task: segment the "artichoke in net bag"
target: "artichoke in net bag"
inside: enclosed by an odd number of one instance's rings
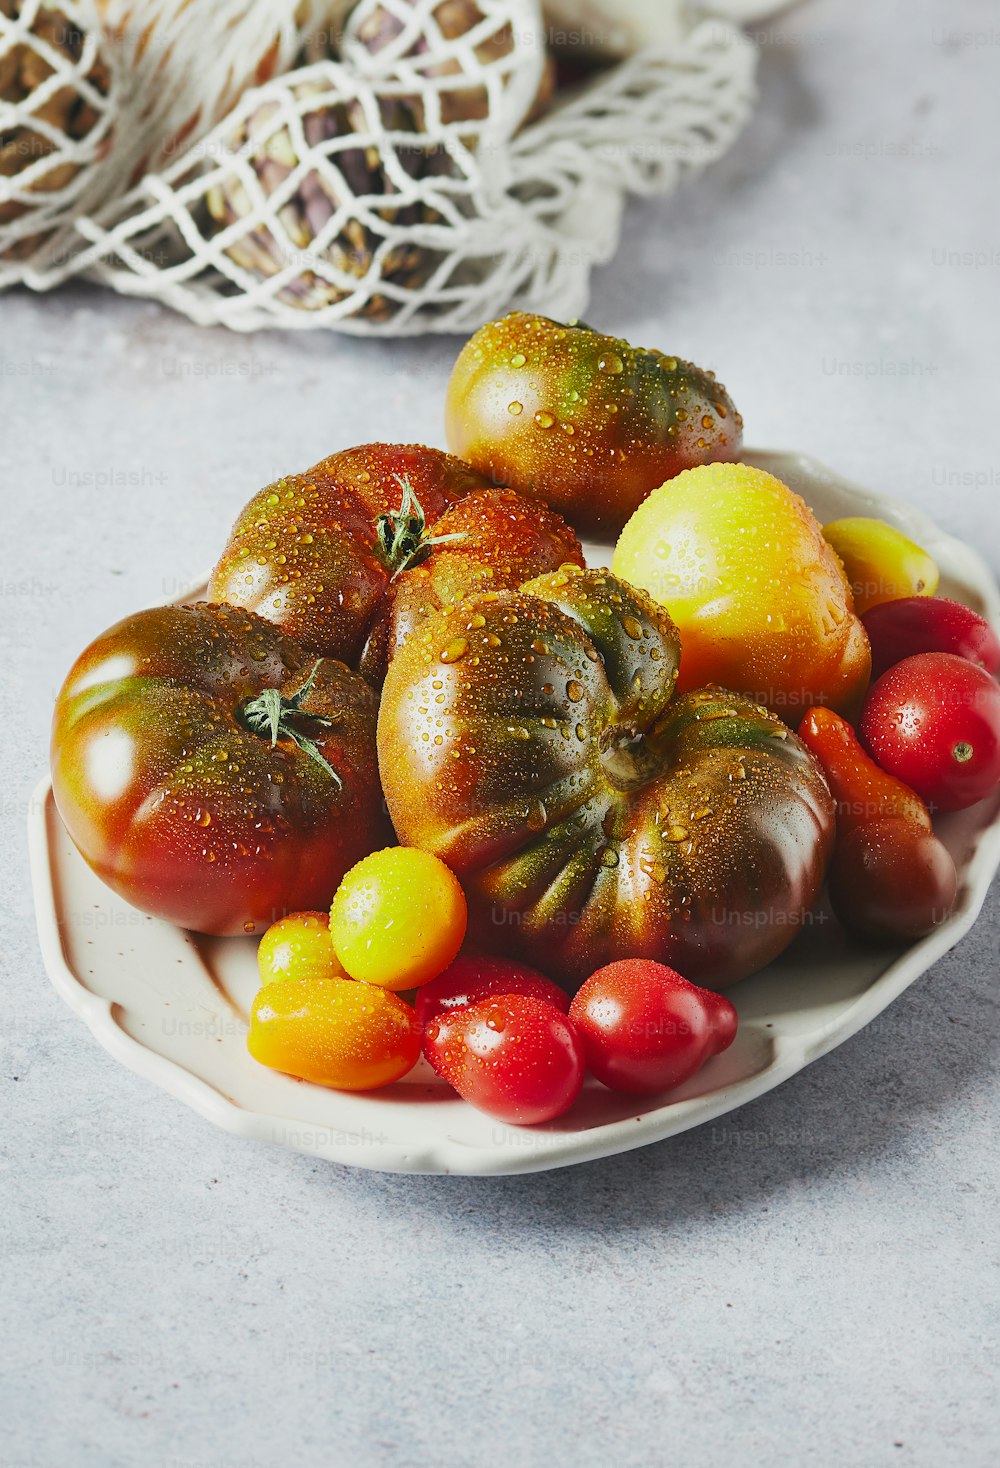
[[[0,261],[26,261],[66,220],[73,195],[66,196],[74,182],[84,183],[83,171],[105,151],[109,142],[110,112],[99,104],[111,92],[110,68],[92,40],[62,10],[33,0],[0,0]],[[80,145],[89,140],[94,145],[89,153]]]

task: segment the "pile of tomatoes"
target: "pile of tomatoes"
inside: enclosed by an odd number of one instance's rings
[[[125,899],[148,913],[206,933],[257,937],[263,985],[251,1015],[250,1050],[261,1063],[321,1085],[366,1090],[398,1080],[421,1056],[465,1098],[501,1119],[532,1124],[564,1113],[589,1070],[602,1084],[641,1095],[671,1090],[734,1039],[735,1010],[715,992],[772,961],[799,933],[825,885],[842,924],[867,940],[910,941],[946,919],[955,904],[959,876],[931,818],[988,797],[1000,781],[1000,642],[982,616],[937,594],[939,572],[929,552],[888,522],[858,516],[822,526],[804,501],[771,473],[739,461],[743,422],[712,372],[584,327],[517,313],[478,331],[459,355],[446,396],[449,453],[419,445],[374,444],[343,450],[254,494],[238,517],[201,603],[139,611],[96,639],[75,662],[56,701],[52,748],[53,789],[64,823],[85,860]],[[586,568],[578,532],[617,538],[610,570]]]
[[[457,878],[438,858],[413,848],[394,847],[369,855],[344,877],[329,911],[293,914],[271,926],[257,949],[262,985],[252,1009],[248,1048],[260,1063],[314,1082],[344,1090],[371,1090],[395,1081],[411,1070],[422,1052],[434,1071],[470,1103],[503,1122],[525,1125],[549,1121],[567,1112],[580,1094],[587,1068],[607,1087],[633,1095],[656,1094],[684,1083],[710,1057],[731,1045],[737,1029],[736,1010],[722,995],[696,987],[662,964],[646,960],[621,961],[591,975],[574,997],[531,967],[498,957],[459,953],[466,935],[466,903]],[[415,990],[409,1003],[399,991]]]

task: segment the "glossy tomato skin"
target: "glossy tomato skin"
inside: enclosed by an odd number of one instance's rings
[[[957,872],[951,855],[933,832],[907,822],[892,819],[872,820],[847,830],[839,837],[829,876],[830,901],[838,918],[847,929],[870,941],[909,941],[925,936],[949,917],[954,908],[957,891]]]
[[[203,604],[154,608],[127,618],[96,639],[78,659],[56,699],[51,756],[54,796],[69,834],[95,872],[129,903],[180,926],[219,935],[261,932],[287,912],[324,908],[345,869],[387,838],[373,742],[378,700],[363,679],[339,663],[310,656],[270,624],[242,610]],[[315,667],[316,677],[299,723],[340,778],[339,784],[288,737],[275,746],[241,722],[240,708],[267,687],[291,694],[301,689]],[[309,713],[331,719],[329,726],[310,720]]]
[[[696,987],[667,966],[648,960],[623,960],[604,967],[585,981],[572,1001],[569,1014],[580,1035],[588,1068],[603,1085],[628,1094],[651,1095],[679,1086],[696,1073],[709,1057],[728,1048],[737,1032],[737,1014],[731,1003],[719,994]]]
[[[528,965],[518,963],[506,958],[468,954],[459,956],[436,978],[419,990],[415,999],[415,1008],[419,1021],[424,1026],[439,1013],[463,1007],[495,995],[522,994],[549,1003],[564,1013],[569,1010],[570,996],[565,990]]]
[[[394,993],[345,978],[313,977],[264,984],[252,1005],[248,1045],[249,1052],[261,1064],[311,1082],[339,1090],[364,1091],[378,1089],[401,1078],[413,1067],[420,1054],[420,1036],[412,1008]]]
[[[449,383],[446,408],[447,437],[450,449],[497,482],[508,484],[526,495],[541,497],[582,531],[607,534],[617,532],[649,492],[691,465],[736,457],[742,441],[742,421],[726,391],[711,373],[658,352],[643,350],[582,325],[566,326],[545,317],[518,312],[480,328],[461,352]]]
[[[909,657],[928,652],[950,653],[980,666],[989,674],[995,674],[1000,666],[1000,639],[987,621],[965,605],[946,598],[923,596],[912,596],[879,604],[864,615],[863,620],[872,648],[872,677],[877,678],[890,667]]]
[[[550,1121],[568,1111],[579,1096],[585,1073],[583,1050],[578,1034],[566,1016],[549,1003],[525,995],[513,994],[487,998],[464,1008],[443,1011],[428,1023],[424,1033],[424,1055],[436,1072],[469,1103],[501,1121],[517,1125],[534,1125]]]
[[[342,978],[346,976],[336,956],[330,935],[328,913],[315,911],[290,914],[270,926],[262,938],[257,951],[258,970],[263,984],[293,979]]]
[[[455,959],[467,932],[467,904],[461,885],[452,871],[432,853],[398,846],[369,854],[347,873],[337,890],[331,906],[330,931],[336,956],[353,978],[400,992],[424,985],[441,973]]]
[[[494,484],[463,462],[436,449],[415,445],[369,444],[334,454],[304,473],[290,475],[259,491],[242,510],[209,584],[211,599],[244,607],[274,622],[309,651],[343,660],[379,684],[392,649],[428,609],[485,585],[488,590],[514,585],[568,561],[583,563],[577,536],[558,516]],[[403,570],[390,560],[379,535],[379,521],[402,510],[405,483],[413,493],[426,520],[423,548]]]
[[[981,668],[964,659],[948,653],[924,653],[898,663],[879,678],[866,697],[859,728],[862,743],[879,765],[917,791],[934,808],[947,811],[965,808],[988,796],[1000,781],[1000,685]]]
[[[833,801],[817,763],[782,722],[742,696],[711,688],[674,698],[680,644],[666,611],[607,572],[566,570],[532,582],[520,592],[473,598],[428,618],[390,664],[379,714],[379,763],[390,814],[400,839],[438,854],[457,872],[469,897],[475,944],[517,957],[572,988],[602,965],[622,957],[664,958],[696,979],[721,988],[770,961],[789,944],[819,892],[834,838]]]
[[[898,941],[921,937],[945,920],[953,910],[957,889],[957,874],[952,856],[933,832],[929,810],[915,791],[879,767],[863,749],[853,729],[832,710],[812,709],[800,725],[799,736],[821,762],[837,806],[837,841],[829,876],[830,898],[837,917],[847,929],[867,939]]]
[[[806,709],[819,704],[855,714],[870,679],[870,649],[844,569],[810,508],[777,477],[749,464],[713,464],[688,471],[652,493],[632,518],[615,546],[613,572],[665,605],[678,628],[683,649],[678,687],[683,691],[713,683],[743,693],[795,726]]]
[[[847,517],[823,526],[823,535],[836,551],[850,583],[855,607],[859,614],[865,614],[878,605],[897,599],[934,595],[939,579],[938,567],[928,552],[886,521],[869,517]]]

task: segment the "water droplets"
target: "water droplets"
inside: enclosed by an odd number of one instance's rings
[[[453,664],[462,660],[468,652],[469,644],[465,637],[460,636],[452,639],[439,653],[439,658],[442,663]]]
[[[548,816],[544,802],[537,800],[530,805],[525,813],[525,820],[529,830],[539,832],[545,828]]]

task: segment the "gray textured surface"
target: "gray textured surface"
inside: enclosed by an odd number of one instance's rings
[[[636,1154],[551,1175],[495,1181],[385,1177],[338,1169],[229,1138],[111,1062],[48,987],[36,950],[22,839],[27,796],[42,767],[51,695],[77,646],[121,614],[170,593],[208,565],[237,506],[260,482],[353,439],[440,437],[440,399],[454,341],[372,346],[326,338],[204,334],[160,310],[79,289],[41,300],[15,293],[0,301],[4,561],[0,659],[13,726],[5,742],[2,1095],[0,1462],[11,1467],[267,1468],[306,1465],[796,1465],[994,1465],[1000,1458],[997,1376],[997,887],[974,933],[868,1030],[770,1096],[717,1124]],[[633,209],[622,254],[597,278],[592,320],[715,366],[743,408],[752,443],[806,449],[863,483],[910,498],[1000,562],[996,420],[998,279],[996,94],[1000,39],[992,6],[972,0],[883,0],[858,8],[817,2],[764,28],[763,104],[743,142],[718,169],[668,203]]]

